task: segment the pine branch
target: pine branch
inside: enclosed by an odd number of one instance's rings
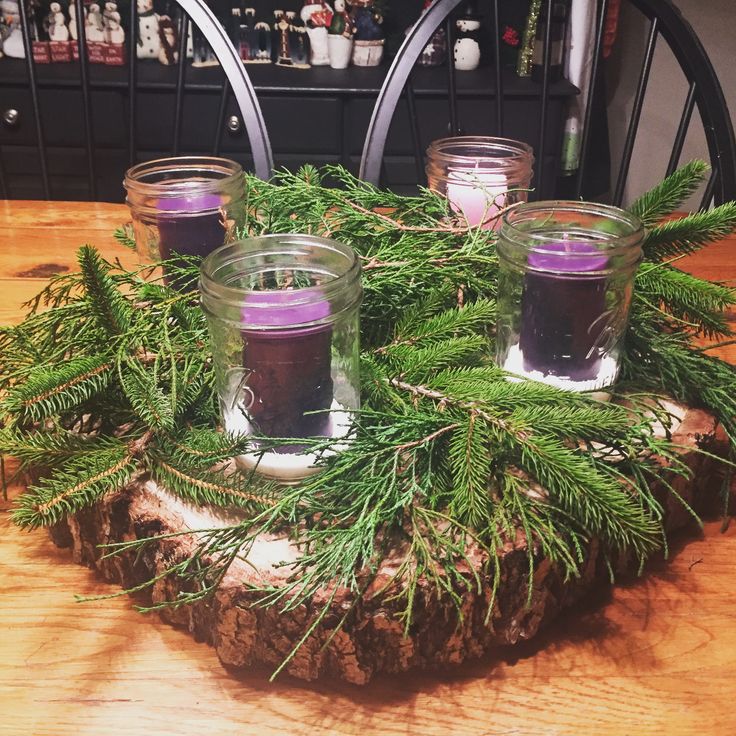
[[[23,527],[32,529],[39,526],[57,523],[64,517],[94,503],[107,493],[120,489],[131,477],[136,469],[136,463],[127,446],[121,443],[105,452],[96,452],[77,457],[56,470],[53,476],[41,479],[37,484],[30,486],[18,499],[12,513],[13,521]]]
[[[666,222],[652,228],[645,240],[643,248],[646,259],[652,262],[695,252],[706,245],[724,238],[731,234],[736,228],[736,203],[730,202],[713,209],[692,214],[679,219]]]
[[[727,317],[727,311],[736,305],[736,290],[727,286],[702,280],[674,268],[660,265],[655,267],[642,266],[636,280],[637,293],[647,299],[649,303],[656,306],[660,304],[666,305],[666,311],[678,320],[686,323],[696,331],[710,337],[733,334]]]
[[[84,246],[77,252],[82,275],[82,281],[85,289],[88,306],[102,328],[111,336],[123,334],[129,326],[131,321],[131,313],[130,306],[119,290],[116,284],[109,274],[111,266],[104,261],[96,250],[89,246]]]
[[[6,427],[0,430],[0,455],[6,454],[19,459],[22,468],[38,466],[45,467],[55,467],[82,456],[91,456],[97,453],[107,453],[112,449],[120,446],[120,440],[107,437],[92,437],[58,428],[54,431],[47,429],[35,431],[21,431],[16,428]]]
[[[111,379],[113,365],[109,356],[104,354],[91,357],[77,358],[60,365],[41,365],[28,371],[23,382],[11,387],[2,403],[2,413],[12,415],[15,421],[22,423],[39,422],[46,418],[60,414],[88,401],[105,390]]]
[[[116,240],[119,243],[125,247],[135,251],[136,249],[136,244],[132,224],[129,223],[118,228],[114,231],[113,236]]]
[[[703,160],[694,160],[680,168],[658,185],[635,201],[630,208],[631,213],[639,217],[646,228],[653,227],[666,216],[672,213],[693,193],[704,180],[709,171],[709,167]]]
[[[161,386],[157,384],[155,374],[147,370],[138,360],[124,360],[118,366],[118,379],[125,395],[137,415],[146,425],[157,429],[174,430],[174,414],[170,397],[165,394]]]
[[[152,477],[161,485],[185,499],[200,505],[230,506],[250,509],[274,506],[272,498],[273,490],[264,482],[259,489],[258,479],[251,473],[244,476],[237,473],[231,474],[211,469],[204,471],[200,469],[181,469],[162,459],[157,453],[153,453],[149,467]]]

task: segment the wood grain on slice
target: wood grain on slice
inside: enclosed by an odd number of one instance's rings
[[[501,578],[490,622],[486,618],[493,587],[484,550],[470,546],[467,553],[483,581],[480,591],[470,584],[462,594],[461,621],[449,597],[438,597],[428,580],[419,581],[413,623],[407,635],[399,618],[401,601],[384,592],[407,551],[399,546],[384,559],[374,578],[364,577],[359,586],[368,586],[368,593],[356,605],[353,591],[320,591],[308,602],[288,611],[254,605],[259,595],[252,588],[282,587],[293,572],[289,565],[300,553],[287,539],[271,536],[258,538],[246,562],[234,564],[212,599],[189,606],[161,610],[163,619],[186,628],[194,637],[212,644],[224,664],[237,667],[263,665],[275,669],[291,652],[326,605],[329,610],[287,665],[288,673],[305,681],[328,676],[363,685],[376,675],[418,669],[444,668],[483,656],[489,651],[533,638],[543,625],[574,603],[607,573],[592,541],[579,579],[564,580],[558,570],[535,548],[533,589],[528,603],[528,553],[523,533],[509,540],[500,554]],[[171,563],[190,557],[196,541],[194,535],[155,540],[141,554],[129,553],[103,559],[99,545],[221,525],[219,514],[185,504],[144,478],[137,479],[92,508],[76,514],[55,529],[54,538],[61,545],[71,545],[75,560],[95,567],[107,579],[129,589],[163,573]],[[710,414],[697,410],[686,410],[672,440],[686,448],[681,457],[694,470],[691,480],[668,472],[667,479],[687,502],[702,507],[716,462],[697,451],[699,444],[713,445],[717,426]],[[183,581],[170,576],[154,584],[149,601],[155,604],[175,600],[183,589]],[[657,489],[666,509],[668,529],[682,528],[690,516],[683,506],[662,488]],[[337,633],[333,630],[347,613],[346,621]]]

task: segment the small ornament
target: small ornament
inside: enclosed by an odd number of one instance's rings
[[[345,0],[335,0],[334,12],[328,32],[328,42],[330,66],[335,69],[346,69],[350,62],[353,43],[353,37],[355,30],[352,20],[346,9]]]
[[[158,59],[161,64],[166,65],[175,65],[178,61],[178,46],[179,40],[177,26],[169,16],[163,15],[158,18],[159,36],[159,46]]]
[[[469,3],[464,11],[456,21],[457,37],[453,49],[455,69],[469,71],[476,69],[479,65],[481,56],[480,45],[480,37],[481,17],[477,14],[473,3]]]
[[[353,64],[357,66],[378,66],[383,58],[383,50],[385,37],[382,26],[383,16],[374,8],[374,0],[355,0],[351,13],[355,29],[354,44],[352,58]]]
[[[272,48],[276,58],[276,64],[280,66],[292,66],[293,64],[290,56],[289,41],[289,22],[283,10],[278,9],[274,11],[274,18],[272,38]]]
[[[553,83],[561,79],[565,48],[565,35],[567,19],[567,5],[563,2],[555,2],[552,7],[552,13],[550,33],[550,54],[549,81]],[[531,76],[534,81],[542,82],[543,78],[544,58],[544,42],[548,20],[547,11],[547,4],[542,4],[536,28],[532,57]]]
[[[193,48],[193,57],[192,66],[199,68],[204,67],[215,66],[219,63],[204,35],[194,23],[189,25],[192,30]]]
[[[417,61],[418,65],[428,67],[440,66],[445,63],[447,52],[447,36],[444,27],[440,26],[431,37],[429,42],[425,47]],[[426,12],[433,0],[425,0],[422,15]],[[413,26],[411,26],[406,31],[407,34]]]
[[[272,35],[270,25],[263,21],[255,22],[254,29],[254,46],[255,52],[251,52],[252,56],[249,63],[272,63]]]
[[[307,34],[306,26],[298,15],[292,11],[288,11],[286,15],[289,25],[289,46],[290,56],[294,67],[299,68],[309,68],[310,64],[309,61],[311,53],[309,36]]]
[[[322,66],[329,65],[328,28],[331,22],[333,13],[330,7],[324,2],[314,2],[310,0],[306,0],[300,14],[301,18],[305,25],[310,42],[310,62],[312,66]]]

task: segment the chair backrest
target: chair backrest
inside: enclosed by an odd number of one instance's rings
[[[187,63],[186,54],[189,20],[197,27],[211,47],[224,72],[226,80],[221,93],[215,138],[211,148],[213,155],[219,154],[221,136],[230,93],[235,97],[249,141],[255,174],[262,179],[270,178],[273,168],[272,151],[263,116],[252,85],[237,52],[220,23],[203,0],[175,0],[182,9],[179,27],[178,63],[171,154],[176,156],[180,150],[185,79]],[[91,81],[85,34],[83,0],[73,0],[76,11],[77,38],[76,43],[79,62],[79,82],[82,96],[85,145],[90,198],[97,199],[97,173],[94,131],[92,121]],[[27,76],[30,86],[37,149],[44,195],[48,200],[51,195],[46,141],[42,119],[28,14],[24,0],[20,0],[20,21],[25,49]],[[130,0],[130,37],[128,41],[128,158],[131,165],[137,161],[138,153],[136,132],[138,63],[136,50],[137,8],[136,0]],[[7,197],[5,178],[0,160],[0,196]]]
[[[657,39],[661,36],[672,51],[689,84],[689,91],[672,150],[666,173],[671,173],[678,163],[694,109],[697,104],[704,127],[712,171],[701,206],[706,207],[713,199],[717,204],[736,198],[736,144],[729,111],[718,79],[706,52],[692,28],[670,0],[627,0],[650,20],[647,48],[642,63],[619,171],[612,192],[612,202],[620,205],[629,169]],[[361,157],[360,178],[378,185],[390,123],[400,99],[405,93],[415,141],[415,154],[418,176],[423,168],[423,154],[416,124],[410,74],[423,49],[443,22],[447,24],[448,46],[451,40],[450,14],[463,0],[436,0],[408,33],[389,70],[373,111]],[[589,157],[591,122],[595,99],[602,90],[598,84],[608,0],[598,0],[596,28],[586,109],[582,127],[580,159],[573,194],[580,198]],[[535,144],[536,182],[545,182],[544,170],[549,141],[547,135],[550,82],[551,42],[551,23],[546,23],[543,41],[543,63],[542,80],[539,87],[538,132]],[[514,134],[504,130],[504,100],[499,45],[495,42],[495,130],[490,131],[497,135]],[[456,94],[454,78],[453,53],[448,53],[449,128],[452,134],[458,133]],[[491,0],[494,38],[500,38],[498,0]],[[536,197],[552,196],[549,185],[537,188]],[[553,0],[542,0],[549,19],[553,13]]]

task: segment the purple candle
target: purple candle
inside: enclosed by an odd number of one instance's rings
[[[220,195],[212,194],[193,194],[188,196],[160,198],[157,207],[159,214],[157,220],[159,235],[159,253],[162,260],[176,259],[176,255],[204,257],[224,243],[226,231],[224,221],[224,215],[221,209],[222,199]],[[166,275],[164,280],[168,283]]]
[[[328,324],[308,325],[323,320],[330,315],[330,304],[326,299],[303,305],[300,290],[285,290],[278,292],[255,292],[249,295],[242,313],[243,321],[256,329],[241,330],[243,345],[244,390],[246,397],[244,409],[255,433],[272,437],[298,437],[331,436],[332,428],[330,410],[333,397],[331,366],[332,325]],[[302,446],[282,446],[275,451],[284,453],[301,451]],[[301,324],[305,327],[288,327]]]
[[[543,248],[530,253],[528,260],[529,271],[525,274],[521,299],[520,347],[523,357],[524,370],[582,381],[594,379],[599,372],[607,328],[606,276],[600,273],[608,267],[608,258],[591,242],[564,241],[559,243],[546,243]]]

